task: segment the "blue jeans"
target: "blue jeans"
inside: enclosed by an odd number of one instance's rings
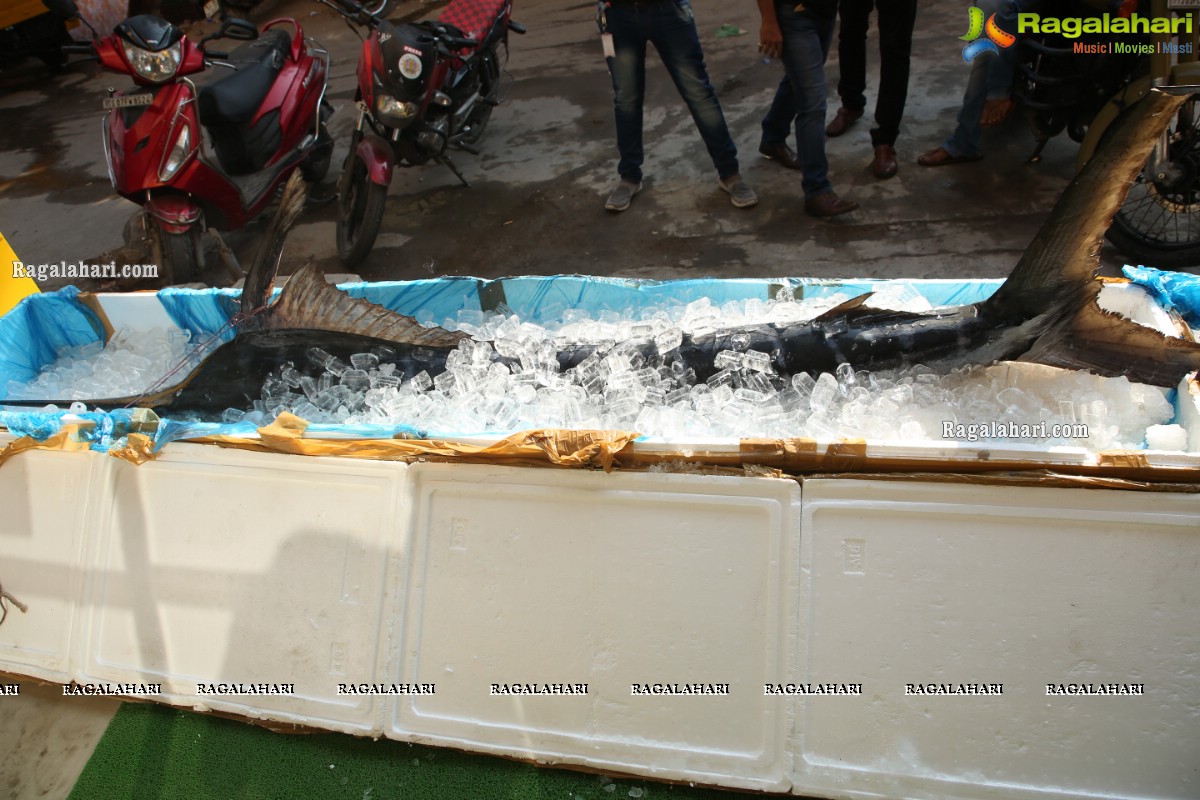
[[[796,12],[792,2],[776,3],[776,12],[783,39],[782,58],[785,73],[762,124],[762,143],[765,147],[785,142],[794,121],[796,136],[796,148],[803,175],[801,186],[806,197],[813,197],[833,191],[828,175],[825,128],[827,98],[824,65],[832,38],[835,20],[808,11]]]
[[[663,0],[645,4],[615,3],[605,9],[608,33],[612,33],[615,57],[609,60],[613,83],[617,141],[620,158],[618,169],[621,178],[636,182],[641,181],[644,156],[642,137],[647,43],[653,44],[690,111],[720,178],[724,179],[739,173],[736,149],[714,89],[709,80],[689,0]]]
[[[1008,98],[1014,75],[1018,45],[1000,49],[999,55],[985,54],[978,57],[972,62],[962,106],[957,117],[957,125],[951,136],[946,139],[942,146],[953,157],[972,157],[981,155],[982,130],[980,118],[987,100]],[[1017,32],[1016,15],[1019,5],[1011,0],[978,0],[977,4],[988,17],[995,12],[998,26],[1011,33]]]

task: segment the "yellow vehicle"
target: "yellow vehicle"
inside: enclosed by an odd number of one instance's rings
[[[61,67],[67,58],[60,48],[71,41],[68,31],[79,21],[68,21],[50,12],[41,0],[0,0],[0,67],[9,66],[26,57],[36,56],[53,68]]]

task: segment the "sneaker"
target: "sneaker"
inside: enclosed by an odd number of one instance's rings
[[[623,211],[630,206],[632,198],[641,190],[642,186],[641,182],[635,182],[624,179],[622,179],[614,190],[610,194],[605,204],[605,209],[613,211]]]
[[[731,203],[737,208],[748,208],[757,204],[758,198],[754,192],[744,181],[738,173],[727,178],[718,180],[719,187],[730,195]]]

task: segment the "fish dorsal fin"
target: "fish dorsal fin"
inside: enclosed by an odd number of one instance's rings
[[[1143,168],[1158,137],[1186,98],[1153,91],[1122,114],[1094,155],[1066,188],[1007,280],[986,303],[998,319],[1029,318],[1053,309],[1057,305],[1080,301],[1085,288],[1094,278],[1105,233],[1124,202],[1130,187]]]
[[[308,185],[302,178],[300,170],[296,170],[286,184],[277,209],[261,239],[246,274],[240,301],[242,314],[248,314],[264,305],[269,297],[270,289],[276,275],[286,236],[303,210],[307,199]]]
[[[858,309],[864,306],[865,302],[873,295],[873,292],[868,292],[847,300],[828,310],[817,317],[812,321],[817,322],[824,322]]]
[[[436,327],[425,327],[412,317],[397,313],[363,299],[354,298],[327,282],[311,261],[289,278],[279,297],[260,318],[259,328],[276,329],[290,328],[331,331],[363,336],[416,346],[437,347],[455,347],[460,340],[470,338],[467,334]]]

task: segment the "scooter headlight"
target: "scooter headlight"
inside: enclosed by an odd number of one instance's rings
[[[418,105],[411,102],[398,100],[391,96],[382,94],[377,96],[376,103],[376,110],[381,116],[405,122],[409,121],[417,115],[419,111]]]
[[[182,40],[162,51],[149,51],[126,42],[124,48],[124,54],[136,74],[147,81],[158,83],[164,82],[173,78],[181,62],[182,56]]]

